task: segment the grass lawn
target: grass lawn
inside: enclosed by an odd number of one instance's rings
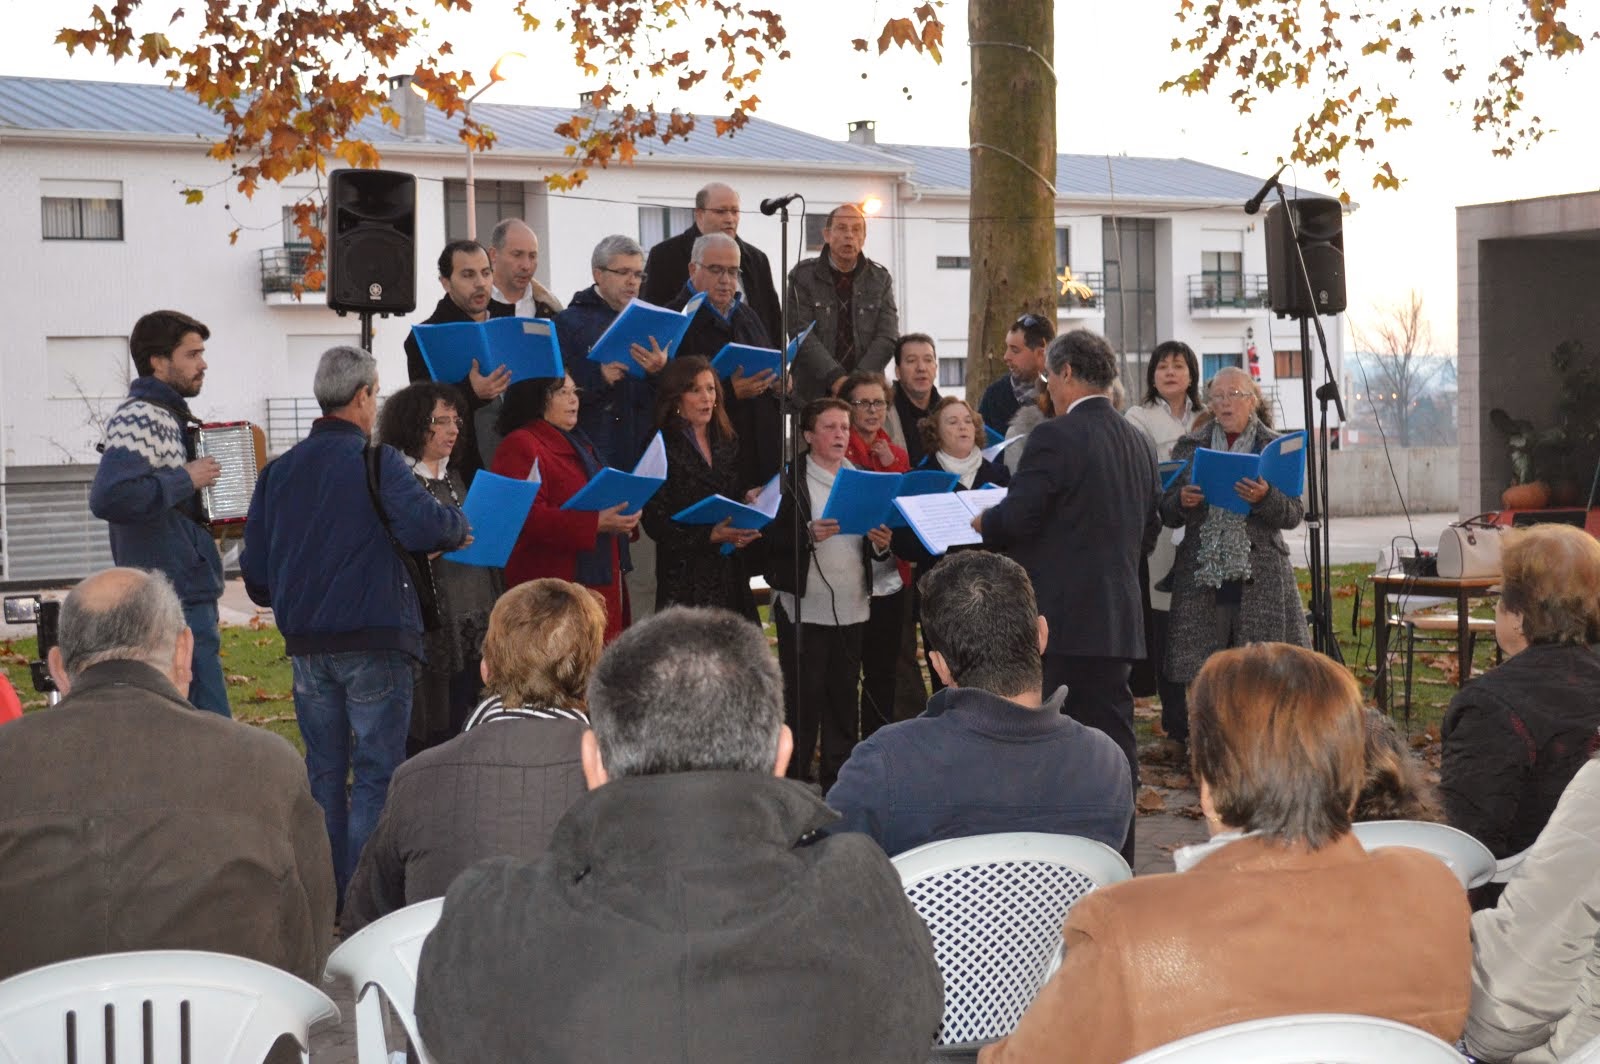
[[[291,668],[279,633],[270,627],[234,627],[222,629],[222,662],[236,719],[276,731],[303,750],[293,712]],[[1354,563],[1332,568],[1334,626],[1343,657],[1371,701],[1374,676],[1373,595],[1368,582],[1373,566]],[[1418,643],[1411,717],[1411,734],[1436,740],[1443,712],[1454,692],[1455,657],[1453,645]],[[44,698],[33,692],[27,662],[37,653],[34,639],[0,642],[0,663],[29,710],[45,706]],[[1479,638],[1475,654],[1474,672],[1494,664],[1493,638]],[[1402,638],[1391,639],[1391,651],[1397,653],[1391,672],[1398,684],[1403,676]],[[1155,735],[1148,707],[1140,712],[1139,733],[1145,740]],[[760,612],[767,633],[775,648],[775,633],[765,606]],[[1308,574],[1303,570],[1296,570],[1303,597],[1309,594]],[[1482,616],[1492,616],[1492,606],[1484,602],[1477,611]],[[1359,588],[1360,614],[1352,621]],[[1400,689],[1397,685],[1395,699],[1399,713]]]

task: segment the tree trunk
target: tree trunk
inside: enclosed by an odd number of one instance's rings
[[[969,127],[971,150],[969,335],[966,368],[966,394],[975,404],[985,386],[1006,372],[1002,357],[1007,330],[1020,314],[1031,311],[1056,321],[1055,273],[1056,79],[1053,73],[1053,0],[970,0],[969,29],[972,76]]]

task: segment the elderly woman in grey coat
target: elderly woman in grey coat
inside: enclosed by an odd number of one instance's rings
[[[1305,616],[1282,531],[1301,524],[1304,505],[1261,479],[1240,479],[1233,489],[1250,507],[1246,515],[1209,505],[1200,488],[1189,481],[1192,469],[1186,469],[1163,495],[1160,511],[1165,526],[1186,529],[1174,563],[1169,635],[1164,672],[1170,680],[1187,684],[1214,651],[1267,640],[1308,646]],[[1229,367],[1217,372],[1208,388],[1211,417],[1197,420],[1195,430],[1177,440],[1172,453],[1173,460],[1191,459],[1198,448],[1258,454],[1277,434],[1263,420],[1261,394],[1253,379],[1241,369]]]

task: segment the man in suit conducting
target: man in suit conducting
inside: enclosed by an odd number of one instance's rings
[[[1059,415],[1035,428],[1005,499],[973,520],[987,547],[1009,554],[1027,569],[1050,632],[1043,658],[1043,690],[1048,694],[1064,684],[1069,688],[1064,713],[1113,737],[1126,755],[1135,792],[1138,775],[1132,696],[1127,684],[1131,662],[1145,654],[1138,564],[1159,533],[1159,480],[1154,452],[1146,436],[1118,415],[1108,394],[1118,374],[1116,355],[1101,336],[1079,328],[1055,338],[1046,351],[1046,385]],[[1133,831],[1131,826],[1122,853],[1132,861]]]

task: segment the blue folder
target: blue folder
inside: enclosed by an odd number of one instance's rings
[[[648,350],[653,339],[671,358],[706,297],[703,292],[690,299],[682,311],[660,307],[637,299],[629,303],[594,344],[588,355],[588,360],[603,364],[621,364],[631,376],[642,379],[647,374],[630,353],[632,345],[637,344]]]
[[[892,503],[895,497],[940,493],[953,490],[959,478],[954,474],[939,470],[919,470],[901,474],[842,469],[836,479],[821,517],[839,521],[841,533],[863,535],[879,526],[904,527],[905,519]]]
[[[1158,471],[1161,481],[1161,486],[1163,491],[1170,489],[1182,473],[1190,464],[1188,460],[1170,460],[1158,463]]]
[[[1004,442],[1005,438],[1004,434],[992,426],[985,424],[985,449]]]
[[[751,377],[767,370],[775,374],[781,373],[783,353],[775,349],[731,343],[724,346],[712,360],[712,367],[720,377],[731,378],[736,371],[741,371],[745,377]]]
[[[480,372],[487,375],[503,364],[512,371],[511,383],[526,379],[564,376],[564,369],[555,328],[548,319],[511,317],[489,319],[483,322],[461,322],[412,326],[412,334],[417,341],[419,351],[434,380],[455,383],[468,378],[472,361],[477,360]]]
[[[541,486],[537,481],[517,480],[482,470],[475,477],[462,507],[472,529],[473,541],[468,547],[444,554],[443,558],[460,564],[504,569]]]
[[[663,438],[658,432],[632,472],[624,472],[611,467],[604,468],[561,506],[563,510],[599,512],[625,502],[627,506],[621,513],[628,515],[638,512],[665,482],[667,467]]]
[[[1298,431],[1283,435],[1269,443],[1259,455],[1219,451],[1203,448],[1195,451],[1191,481],[1203,490],[1207,504],[1247,515],[1251,506],[1236,494],[1234,486],[1239,479],[1262,478],[1286,495],[1299,498],[1304,489],[1305,453],[1305,432]]]
[[[683,524],[700,525],[715,525],[728,518],[731,528],[752,531],[762,529],[774,519],[781,500],[780,476],[774,475],[752,504],[741,503],[720,494],[714,494],[674,514],[672,520]],[[724,543],[721,549],[722,554],[731,554],[735,548],[732,543]]]

